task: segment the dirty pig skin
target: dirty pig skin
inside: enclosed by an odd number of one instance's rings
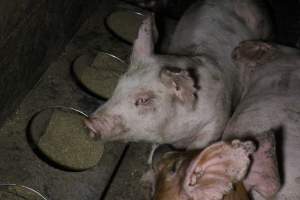
[[[265,9],[261,5],[261,1],[249,0],[202,0],[197,2],[188,9],[178,23],[167,51],[162,54],[155,48],[158,40],[159,34],[156,28],[153,16],[147,18],[140,27],[137,38],[134,43],[128,71],[122,76],[111,98],[94,112],[89,117],[85,122],[91,131],[91,135],[106,141],[120,140],[125,141],[146,141],[156,143],[167,143],[179,148],[195,149],[202,148],[220,139],[233,110],[242,97],[244,89],[241,82],[243,74],[241,69],[235,65],[231,57],[231,52],[242,40],[267,39],[271,34],[271,25]],[[274,179],[262,183],[266,186],[250,187],[266,196],[264,192],[259,190],[269,185],[275,185],[268,192],[267,197],[272,196],[276,193],[279,187],[279,178],[274,175]],[[270,164],[276,173],[276,156],[273,160],[269,159]],[[275,146],[270,142],[270,145],[265,145],[271,149]],[[268,137],[265,141],[272,141]]]
[[[236,108],[233,115],[228,123],[223,136],[224,139],[249,137],[256,138],[260,147],[254,155],[253,163],[250,169],[250,173],[245,182],[248,189],[253,189],[260,192],[261,195],[270,199],[279,200],[296,200],[300,199],[300,115],[300,51],[296,49],[269,43],[257,41],[243,41],[232,53],[233,59],[241,72],[241,81],[243,90],[240,102]],[[279,156],[278,161],[281,171],[283,185],[276,197],[271,196],[278,187],[278,173],[276,167],[276,152]],[[263,134],[267,129],[272,131],[273,135],[267,136]],[[254,199],[261,199],[258,196]],[[275,144],[278,149],[275,149]]]
[[[253,0],[201,0],[190,7],[185,13],[177,25],[166,53],[160,54],[155,47],[159,35],[156,28],[153,16],[147,18],[140,27],[137,38],[134,43],[128,71],[121,77],[111,98],[90,115],[86,122],[87,127],[91,130],[91,135],[98,137],[105,141],[119,140],[128,141],[146,141],[158,143],[168,143],[181,148],[202,148],[216,140],[220,139],[222,133],[232,111],[234,105],[240,97],[239,69],[234,66],[231,57],[231,52],[241,41],[249,39],[267,39],[271,32],[270,24],[265,10]]]

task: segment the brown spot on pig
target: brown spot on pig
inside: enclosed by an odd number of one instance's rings
[[[255,70],[255,67],[262,65],[276,58],[277,54],[278,53],[276,48],[270,44],[265,42],[257,41],[244,41],[240,43],[238,47],[236,47],[232,53],[232,57],[235,62],[239,64],[242,64],[243,66],[251,68],[251,70]]]

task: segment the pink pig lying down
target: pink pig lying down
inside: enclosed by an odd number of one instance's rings
[[[153,17],[147,18],[140,27],[137,39],[134,43],[129,68],[119,82],[111,98],[86,119],[86,124],[91,131],[91,135],[100,138],[105,141],[119,140],[128,141],[147,141],[155,143],[168,143],[178,148],[197,149],[203,148],[220,139],[227,123],[235,107],[243,94],[242,70],[235,65],[231,57],[231,52],[242,40],[259,39],[267,39],[271,31],[269,20],[266,10],[255,0],[200,0],[188,9],[178,23],[167,51],[163,55],[155,48],[158,38],[158,34]],[[273,195],[279,187],[275,187],[268,195]],[[259,189],[264,187],[260,186],[255,188]],[[268,182],[262,183],[269,186]],[[274,168],[276,167],[274,158]]]
[[[254,162],[250,169],[250,172],[245,182],[247,188],[259,192],[260,196],[254,194],[256,199],[263,199],[262,196],[268,199],[281,200],[300,200],[300,102],[300,51],[296,49],[268,43],[256,41],[244,41],[233,51],[232,55],[237,67],[240,69],[240,81],[242,84],[242,93],[240,102],[236,108],[233,115],[228,123],[223,135],[223,139],[252,137],[257,139],[259,146],[258,150],[253,156]],[[279,155],[278,163],[281,169],[282,180],[283,186],[276,196],[272,196],[279,187],[279,182],[278,171],[276,165],[276,157]],[[272,130],[276,137],[262,135],[267,130]]]
[[[242,185],[241,181],[242,181],[247,173],[251,162],[249,157],[254,152],[255,148],[252,142],[242,142],[235,140],[230,143],[220,142],[213,144],[201,151],[198,150],[181,152],[173,151],[160,152],[163,147],[156,150],[151,169],[144,178],[145,183],[153,189],[149,193],[152,200],[249,200],[248,195],[245,189],[239,189],[237,185]]]
[[[239,42],[248,39],[256,39],[267,38],[270,34],[270,27],[266,11],[253,0],[209,0],[203,1],[201,0],[189,8],[178,23],[167,52],[161,55],[155,51],[155,46],[158,39],[158,34],[153,17],[147,18],[141,26],[136,40],[133,46],[129,69],[121,78],[111,98],[93,113],[86,122],[87,127],[91,130],[91,135],[98,137],[103,140],[146,141],[158,143],[168,143],[180,148],[202,148],[219,139],[232,112],[232,108],[237,102],[240,97],[239,69],[235,67],[231,57],[232,50],[237,46]]]

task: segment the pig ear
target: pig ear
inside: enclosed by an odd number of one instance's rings
[[[158,38],[158,32],[155,23],[155,16],[151,15],[144,20],[139,29],[138,35],[133,45],[133,49],[131,57],[131,62],[133,62],[139,60],[143,60],[147,57],[151,56],[154,52],[155,44],[157,42]]]
[[[161,70],[160,74],[160,78],[162,82],[166,87],[171,89],[177,98],[183,103],[193,103],[196,98],[197,85],[196,81],[193,76],[191,71],[184,69],[173,67],[165,67]]]
[[[187,170],[185,179],[183,183],[183,187],[186,194],[193,199],[197,199],[200,197],[205,200],[222,200],[224,195],[230,192],[233,188],[232,184],[242,180],[246,174],[250,163],[249,155],[254,152],[255,148],[252,142],[242,142],[235,140],[230,144],[223,142],[216,143],[210,146],[201,152],[191,163]]]

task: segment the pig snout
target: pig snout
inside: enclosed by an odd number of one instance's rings
[[[97,118],[93,117],[89,117],[89,118],[84,119],[84,123],[85,125],[89,130],[89,134],[92,138],[96,137],[96,135],[99,137],[101,137],[101,132],[97,130],[99,130],[100,129],[95,127],[97,127],[97,120],[98,122]]]
[[[84,120],[84,122],[86,126],[90,131],[90,136],[94,138],[99,138],[102,140],[112,140],[117,137],[126,130],[122,122],[121,117],[117,116],[102,116],[92,115],[90,116]]]

